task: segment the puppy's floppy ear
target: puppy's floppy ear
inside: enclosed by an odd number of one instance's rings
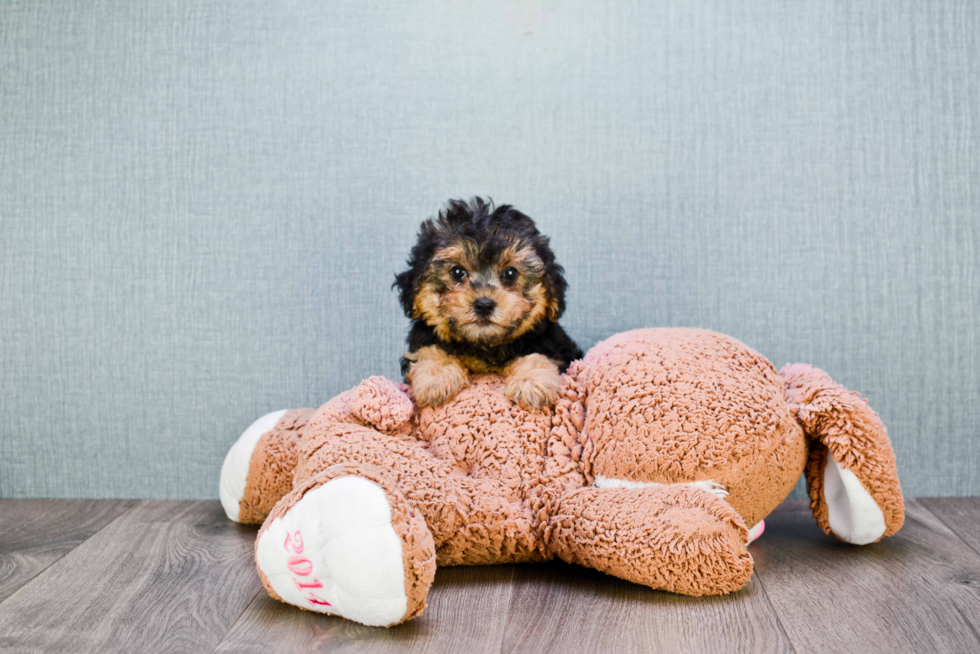
[[[564,271],[563,267],[555,262],[547,267],[547,285],[550,297],[547,316],[552,322],[557,322],[565,310],[565,294],[567,287],[567,283],[563,275]]]
[[[560,318],[564,310],[564,308],[559,302],[553,301],[549,303],[547,315],[549,320],[553,322],[557,322]]]
[[[396,275],[395,281],[391,287],[398,287],[399,299],[406,317],[412,318],[414,301],[417,293],[416,278],[411,268]]]
[[[564,268],[558,263],[550,246],[550,239],[539,233],[531,220],[522,214],[520,215],[530,222],[532,232],[529,239],[544,266],[544,283],[549,296],[547,311],[547,318],[556,323],[565,311],[565,295],[567,284],[564,274]]]
[[[426,271],[431,260],[437,249],[441,232],[440,224],[430,218],[422,223],[418,233],[417,240],[411,251],[407,261],[408,269],[396,275],[393,286],[398,288],[400,302],[407,317],[414,318],[414,303],[422,278]]]

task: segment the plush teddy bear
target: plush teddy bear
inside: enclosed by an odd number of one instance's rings
[[[895,533],[903,523],[904,509],[893,453],[884,426],[862,398],[834,383],[825,373],[804,365],[790,365],[777,372],[766,359],[735,339],[709,331],[689,329],[646,329],[619,334],[595,346],[563,375],[561,395],[553,408],[528,412],[507,399],[500,377],[483,374],[444,406],[416,409],[409,386],[374,376],[319,408],[275,412],[257,420],[230,449],[221,471],[220,498],[231,520],[261,524],[254,553],[261,581],[272,596],[305,609],[341,616],[368,625],[391,626],[421,614],[437,565],[472,565],[540,561],[556,557],[654,588],[690,595],[725,594],[742,588],[754,569],[747,544],[805,471],[813,514],[823,530],[848,543],[865,544]]]

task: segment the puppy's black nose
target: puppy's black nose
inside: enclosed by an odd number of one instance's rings
[[[485,297],[477,299],[473,303],[473,311],[480,317],[487,317],[495,310],[496,304],[494,300]]]

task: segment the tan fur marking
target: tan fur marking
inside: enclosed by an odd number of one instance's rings
[[[452,332],[449,322],[449,317],[442,312],[440,294],[428,283],[421,287],[415,298],[413,317],[422,319],[429,325],[434,328],[439,337],[444,341],[452,340]]]
[[[514,266],[521,274],[526,275],[535,276],[539,275],[543,269],[543,263],[532,248],[528,247],[519,248],[515,245],[508,248],[502,252],[499,261],[499,269],[501,270],[509,266]]]
[[[497,367],[492,365],[477,357],[469,356],[461,356],[457,358],[463,366],[473,374],[486,374],[499,373],[502,371]]]
[[[427,346],[405,356],[411,363],[406,377],[412,388],[413,397],[419,406],[439,406],[451,399],[469,383],[469,375],[466,369],[457,358],[453,357],[437,346]]]
[[[548,297],[546,305],[548,319],[554,322],[557,322],[560,316],[560,309],[558,301],[554,298]]]
[[[526,291],[524,295],[530,295],[533,299],[533,304],[529,304],[529,310],[518,327],[511,335],[511,339],[515,339],[526,333],[540,323],[545,317],[548,312],[549,305],[552,301],[546,289],[543,284],[538,283]]]
[[[505,393],[512,400],[528,410],[553,405],[557,398],[561,383],[560,376],[557,365],[546,357],[540,354],[532,354],[514,360],[504,369],[505,381]]]
[[[433,261],[442,261],[460,263],[465,263],[466,253],[464,248],[457,244],[452,244],[437,251],[432,258]]]
[[[452,331],[450,323],[451,314],[445,311],[443,293],[439,292],[441,288],[451,288],[458,285],[453,283],[445,274],[452,264],[461,264],[468,268],[467,255],[466,249],[457,243],[438,250],[433,256],[432,262],[439,262],[443,264],[444,270],[436,270],[430,269],[422,281],[414,301],[412,318],[421,318],[428,324],[434,328],[441,339],[445,341],[452,340]]]

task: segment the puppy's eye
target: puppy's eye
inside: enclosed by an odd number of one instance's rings
[[[500,278],[503,283],[507,285],[510,285],[516,282],[519,275],[518,271],[513,267],[506,267],[501,273]]]
[[[467,271],[462,267],[456,264],[449,272],[450,277],[455,281],[459,282],[463,281],[467,275]]]

